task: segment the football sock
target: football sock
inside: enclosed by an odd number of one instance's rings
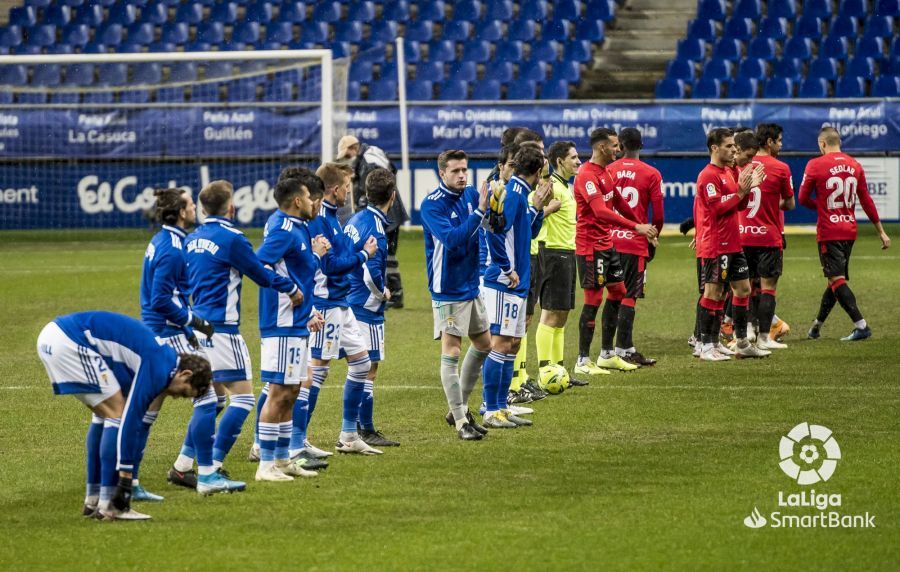
[[[635,317],[635,300],[632,298],[624,298],[618,311],[618,316],[616,348],[631,348],[633,344],[632,336]]]
[[[614,347],[614,341],[619,318],[618,317],[621,304],[621,300],[613,300],[608,298],[604,305],[601,317],[601,348],[605,351],[611,351]]]
[[[820,307],[816,318],[816,322],[821,325],[825,322],[831,311],[837,303],[837,299],[831,287],[827,287],[824,292],[820,303]]]
[[[314,412],[315,411],[318,398],[321,388],[327,378],[329,371],[329,366],[311,366],[312,379],[312,383],[309,389],[309,394],[308,419],[311,419]]]
[[[701,341],[704,345],[709,344],[714,344],[715,339],[713,336],[715,330],[715,326],[714,322],[718,321],[717,310],[717,301],[703,296],[699,304],[703,310],[700,317],[701,325]]]
[[[474,389],[481,374],[484,362],[487,357],[489,352],[484,352],[477,350],[474,346],[470,346],[462,363],[459,373],[459,380],[461,388],[461,401],[464,413],[467,410],[469,398]]]
[[[199,475],[212,473],[213,460],[212,455],[213,442],[215,433],[216,409],[217,397],[211,385],[206,394],[194,400],[194,408],[188,430],[195,451]]]
[[[230,403],[222,415],[215,438],[213,446],[213,463],[220,466],[238,438],[244,423],[250,412],[254,408],[255,402],[254,394],[233,394],[230,398]]]
[[[459,358],[455,356],[442,355],[440,372],[442,384],[450,411],[457,422],[462,419],[465,419],[466,407],[466,402],[463,397],[460,385],[459,362]],[[468,360],[468,355],[464,363]]]
[[[118,483],[117,456],[117,446],[120,423],[120,419],[116,418],[106,418],[103,423],[103,429],[100,444],[100,470],[101,500],[111,500],[113,494]]]
[[[553,348],[550,359],[551,363],[557,363],[561,365],[564,363],[565,355],[565,327],[553,328]]]
[[[500,409],[508,409],[508,394],[510,390],[512,382],[512,374],[516,359],[516,354],[507,354],[503,369],[503,375],[497,397],[498,404]]]
[[[258,422],[259,430],[260,458],[260,467],[264,469],[266,464],[270,465],[274,463],[275,459],[275,451],[277,443],[279,430],[279,423],[275,422]]]
[[[774,318],[774,314],[776,303],[776,290],[764,289],[760,292],[757,312],[759,327],[759,336],[763,339],[767,339]]]
[[[101,477],[101,463],[100,454],[101,442],[104,426],[104,419],[92,414],[92,418],[86,436],[86,497],[97,497],[100,491]]]
[[[598,306],[585,304],[582,309],[579,321],[579,357],[590,357],[590,347],[594,336],[595,328],[595,321],[599,308]]]
[[[830,286],[838,302],[854,323],[858,323],[864,319],[858,307],[856,301],[855,296],[849,286],[844,279],[839,279]]]
[[[375,431],[374,418],[374,382],[371,380],[367,380],[364,385],[364,391],[359,410],[359,422],[363,429],[367,431]]]
[[[134,482],[139,478],[139,470],[144,454],[151,427],[158,417],[159,411],[148,411],[144,416],[141,424],[138,429],[137,438],[137,449],[138,457],[135,459],[133,471],[132,472]]]
[[[701,328],[702,316],[705,310],[701,304],[702,296],[698,300],[696,307],[695,318],[694,332],[694,336],[695,340],[700,340],[701,336]]]
[[[517,392],[528,378],[526,366],[527,362],[527,332],[526,336],[521,339],[520,347],[514,358],[510,389]]]
[[[733,296],[729,294],[723,301],[724,306],[720,308],[724,313],[725,318],[729,321],[733,321],[734,317],[733,306]]]
[[[260,445],[259,436],[259,423],[262,411],[268,396],[269,386],[267,382],[263,387],[257,401],[255,423],[254,438],[254,442],[256,445]]]
[[[733,316],[735,329],[735,337],[740,340],[742,339],[746,339],[747,335],[748,313],[749,297],[745,297],[733,296],[732,299]]]
[[[304,448],[307,436],[310,388],[301,387],[292,409],[292,430],[289,448],[289,453],[292,458]]]
[[[497,399],[498,394],[502,381],[503,372],[505,361],[505,354],[492,350],[484,361],[482,379],[483,377],[483,398],[485,403],[486,411],[489,413],[497,412],[500,408]]]
[[[539,323],[537,329],[535,336],[535,341],[539,368],[557,361],[554,357],[554,351],[556,328],[551,327],[543,323]]]
[[[367,354],[356,360],[348,360],[348,371],[344,389],[343,406],[342,433],[355,433],[357,429],[357,422],[359,418],[360,407],[363,397],[368,374],[371,364],[370,360]]]
[[[292,421],[285,421],[277,424],[277,437],[274,454],[275,461],[289,460],[290,457],[289,450],[291,435],[293,429],[293,425]]]

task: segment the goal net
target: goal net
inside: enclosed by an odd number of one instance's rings
[[[153,201],[153,188],[172,186],[186,188],[195,196],[208,181],[225,178],[234,184],[236,214],[239,224],[260,226],[275,207],[271,189],[284,165],[314,167],[333,157],[337,139],[346,131],[347,59],[333,60],[330,50],[0,56],[0,229],[141,227],[149,224],[143,214]]]

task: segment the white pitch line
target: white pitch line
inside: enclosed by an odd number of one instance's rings
[[[900,257],[896,256],[865,255],[856,255],[851,257],[854,260],[895,260],[900,259]],[[784,259],[787,260],[819,260],[819,258],[814,256],[785,256]]]
[[[627,385],[605,385],[594,382],[593,387],[605,390],[693,390],[704,391],[708,390],[723,391],[751,391],[755,390],[768,391],[782,391],[797,390],[802,391],[821,390],[830,391],[898,389],[893,386],[839,386],[835,385],[823,386],[808,385],[798,386],[755,386],[751,385],[745,386],[714,386],[692,385],[647,385],[638,383]],[[430,386],[394,385],[380,386],[376,384],[376,388],[380,390],[443,390],[442,386],[438,385]],[[39,386],[0,386],[0,390],[20,390],[37,389]],[[336,389],[343,390],[342,386],[325,385],[320,389]]]

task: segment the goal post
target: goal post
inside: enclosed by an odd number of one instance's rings
[[[142,217],[156,187],[176,185],[195,193],[212,179],[229,179],[234,185],[238,221],[244,224],[260,225],[275,206],[270,193],[281,167],[289,165],[314,167],[334,158],[337,140],[346,130],[348,58],[335,59],[329,49],[293,50],[0,56],[0,229],[131,227],[147,224]]]

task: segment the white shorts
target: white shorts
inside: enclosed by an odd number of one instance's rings
[[[371,324],[357,320],[358,327],[362,332],[363,339],[371,362],[378,362],[383,361],[385,357],[384,344],[384,324]]]
[[[38,354],[44,365],[53,387],[54,395],[72,395],[89,407],[94,407],[121,391],[120,384],[100,354],[90,347],[79,345],[67,336],[54,321],[44,327],[37,339]]]
[[[309,377],[307,373],[309,355],[308,346],[308,337],[266,337],[261,340],[261,378],[262,382],[284,385],[298,385]]]
[[[479,295],[472,300],[462,301],[432,301],[434,328],[433,333],[434,339],[440,339],[443,332],[459,337],[476,335],[488,330],[490,325],[483,298]]]
[[[367,351],[364,337],[352,310],[348,308],[337,307],[320,310],[325,322],[321,330],[311,335],[311,343],[310,352],[312,357],[316,359],[330,360],[342,358]]]
[[[526,298],[502,292],[489,287],[484,287],[482,291],[491,322],[490,330],[492,335],[499,335],[519,338],[523,338],[526,333]]]
[[[213,374],[213,382],[219,383],[252,380],[252,366],[248,348],[241,334],[214,333],[210,341],[203,333],[195,332],[198,340],[210,362]]]
[[[200,355],[206,357],[202,343],[200,349],[196,349],[190,344],[186,335],[182,333],[173,336],[163,337],[159,338],[161,339],[178,353],[188,353]],[[199,340],[199,336],[203,336],[199,332],[195,332]]]

